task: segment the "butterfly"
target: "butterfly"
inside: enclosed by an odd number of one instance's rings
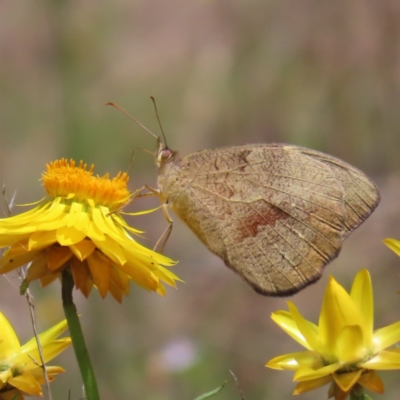
[[[364,173],[339,159],[323,153],[298,146],[282,144],[253,144],[200,151],[182,158],[161,143],[156,158],[158,169],[158,189],[163,203],[174,211],[196,235],[209,250],[221,258],[225,264],[244,279],[259,293],[272,296],[292,295],[320,278],[326,265],[339,255],[343,240],[373,212],[380,200],[378,188]]]
[[[155,135],[132,117],[131,118],[158,139],[158,149],[155,156],[158,171],[158,188],[152,191],[162,200],[164,215],[171,224],[166,237],[172,227],[172,221],[167,209],[172,209],[209,250],[221,258],[227,266],[239,275],[259,293],[271,296],[283,296],[293,294],[320,278],[326,265],[338,256],[343,242],[376,208],[380,199],[378,188],[363,172],[336,157],[303,147],[285,144],[251,144],[199,151],[180,158],[177,152],[173,151]]]

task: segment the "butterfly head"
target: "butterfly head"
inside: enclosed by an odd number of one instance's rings
[[[175,157],[177,153],[176,152],[169,149],[165,143],[162,143],[160,139],[158,141],[158,148],[156,152],[155,158],[156,164],[159,169],[161,168],[167,163],[173,160],[174,160]]]
[[[179,157],[177,157],[177,152],[169,149],[165,143],[162,143],[159,139],[158,144],[158,148],[155,154],[155,161],[158,168],[158,177],[157,181],[159,190],[165,201],[168,202],[168,196],[174,193],[174,188],[178,180],[179,173],[181,166],[181,161]]]

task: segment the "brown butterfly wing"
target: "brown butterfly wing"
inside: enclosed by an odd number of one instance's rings
[[[373,182],[361,171],[341,160],[327,154],[315,151],[310,149],[299,147],[294,147],[301,153],[307,156],[312,157],[322,162],[330,167],[337,178],[343,189],[343,200],[345,211],[344,218],[345,228],[343,234],[345,238],[365,220],[379,204],[380,198],[379,190]]]
[[[279,144],[275,145],[251,145],[210,150],[192,154],[184,158],[169,177],[173,176],[173,182],[163,189],[163,183],[169,168],[162,170],[159,181],[161,189],[174,210],[179,215],[210,250],[222,258],[227,265],[246,280],[256,291],[268,295],[285,295],[295,293],[321,276],[323,267],[338,255],[343,239],[368,217],[379,202],[379,194],[374,184],[361,172],[336,158],[304,148]]]

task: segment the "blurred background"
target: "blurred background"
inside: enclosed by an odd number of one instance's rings
[[[376,298],[376,328],[399,320],[400,259],[380,242],[384,237],[400,238],[400,160],[398,149],[400,118],[400,1],[338,0],[334,1],[306,0],[151,0],[83,1],[41,0],[30,2],[2,0],[0,8],[0,180],[4,183],[8,200],[16,193],[16,204],[31,203],[43,197],[40,176],[47,162],[64,156],[96,165],[96,174],[128,170],[134,148],[155,149],[155,140],[118,111],[103,104],[110,101],[119,103],[156,134],[160,132],[149,95],[155,96],[169,146],[185,155],[201,149],[260,142],[284,142],[310,147],[339,157],[365,171],[381,187],[382,201],[376,212],[345,242],[341,256],[328,267],[323,279],[291,298],[307,318],[317,323],[323,293],[330,273],[348,289],[358,269],[369,268]],[[292,373],[270,370],[263,366],[271,357],[302,349],[270,320],[270,312],[287,308],[285,299],[259,296],[212,255],[175,216],[175,226],[164,253],[181,261],[173,270],[186,282],[169,289],[165,298],[132,286],[130,295],[120,306],[110,296],[103,301],[95,290],[87,301],[78,292],[75,297],[103,399],[189,400],[220,385],[226,379],[229,383],[214,399],[240,400],[240,395],[229,370],[234,372],[246,400],[289,399],[295,386]],[[0,277],[0,309],[15,327],[23,342],[33,336],[26,301],[18,295],[18,277],[13,273]],[[30,286],[35,297],[39,329],[43,331],[63,318],[59,282],[41,290],[36,282]],[[67,371],[52,384],[54,399],[82,399],[80,377],[72,348],[51,363],[64,366]],[[132,191],[144,184],[156,186],[156,170],[152,156],[138,149],[129,172]],[[167,225],[160,212],[145,216],[129,218],[130,224],[147,231],[142,243],[152,247]],[[381,373],[386,389],[385,399],[398,398],[399,372]],[[159,203],[154,198],[137,201],[128,211],[152,208]],[[304,400],[325,399],[328,386],[298,397]]]

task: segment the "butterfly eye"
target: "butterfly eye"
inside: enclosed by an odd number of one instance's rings
[[[173,153],[172,151],[168,149],[165,149],[161,151],[159,157],[161,161],[166,161],[172,157]]]

